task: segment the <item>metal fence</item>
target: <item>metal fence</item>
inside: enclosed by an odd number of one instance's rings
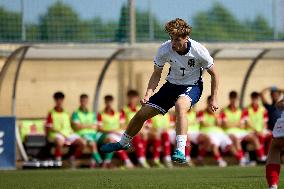
[[[188,21],[193,27],[192,38],[204,41],[259,41],[284,40],[284,0],[240,0],[236,1],[232,0],[206,0],[202,1],[186,0],[108,0],[106,1],[100,0],[6,0],[0,0],[0,42],[28,42],[45,43],[54,42],[58,43],[67,42],[85,42],[89,43],[96,42],[138,42],[161,41],[169,38],[164,31],[164,25],[166,21],[176,17],[180,17]]]

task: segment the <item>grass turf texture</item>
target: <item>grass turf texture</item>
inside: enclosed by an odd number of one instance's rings
[[[9,171],[0,171],[0,188],[7,189],[81,189],[111,188],[116,189],[126,189],[130,188],[137,189],[153,188],[174,189],[183,189],[187,188],[194,189],[265,189],[266,187],[264,167],[252,167],[248,168],[234,167],[221,168],[215,167],[202,167],[198,168],[186,168],[164,169],[151,169],[147,170],[143,169],[127,170],[91,170],[87,169],[71,170],[31,170]],[[284,185],[281,181],[280,187]]]

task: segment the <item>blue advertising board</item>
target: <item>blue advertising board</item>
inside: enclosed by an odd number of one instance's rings
[[[0,117],[0,169],[15,169],[16,165],[15,166],[16,160],[16,134],[15,136],[16,129],[15,131],[16,122],[15,117]]]

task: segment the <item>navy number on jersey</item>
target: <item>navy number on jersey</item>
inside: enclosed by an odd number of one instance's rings
[[[186,75],[185,74],[185,68],[181,67],[180,70],[182,70],[182,76]]]

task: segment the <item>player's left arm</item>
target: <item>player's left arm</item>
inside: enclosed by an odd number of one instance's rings
[[[203,69],[207,70],[207,71],[211,76],[211,95],[212,99],[210,103],[210,107],[213,112],[214,112],[218,109],[217,100],[217,94],[219,79],[216,68],[214,64],[214,61],[209,52],[203,45],[199,44],[197,44],[195,48],[196,51],[198,56],[197,56],[201,63]]]
[[[211,94],[212,100],[210,105],[212,110],[215,111],[218,109],[217,100],[217,93],[219,82],[219,77],[214,64],[210,66],[207,70],[208,74],[209,73],[211,77]]]

